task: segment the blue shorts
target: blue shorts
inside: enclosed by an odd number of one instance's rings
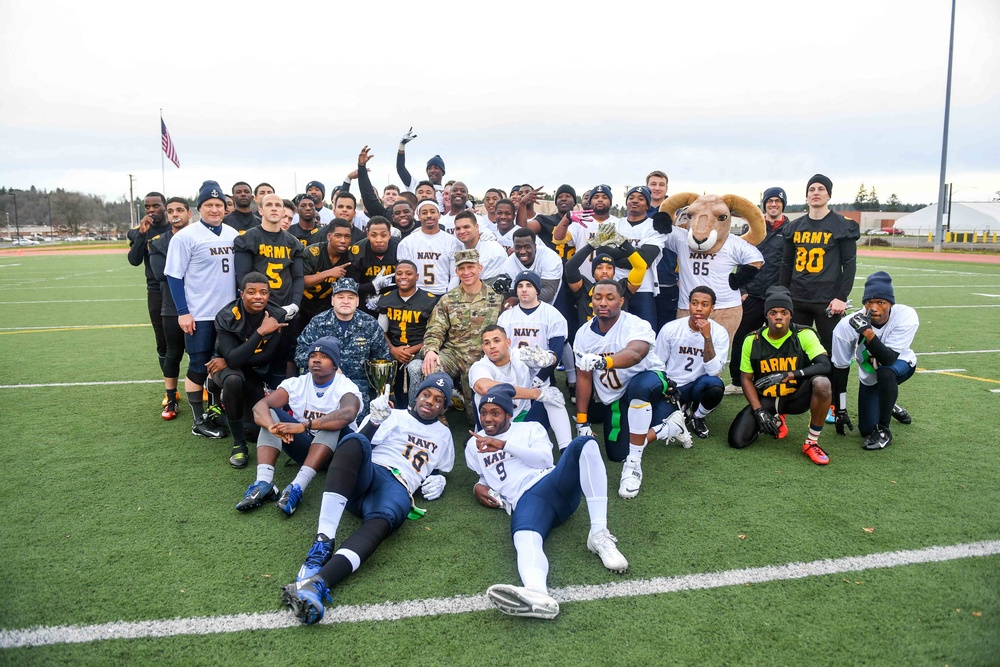
[[[653,411],[651,425],[661,422],[677,409],[676,405],[665,398],[666,376],[662,372],[647,370],[636,375],[629,381],[624,394],[620,399],[608,406],[596,404],[597,412],[590,420],[594,421],[601,420],[604,426],[606,452],[610,461],[623,462],[629,454],[629,444],[628,409],[633,398],[650,402]]]
[[[341,445],[352,438],[357,438],[361,443],[363,455],[355,487],[348,497],[347,510],[366,521],[381,518],[388,522],[392,531],[401,527],[408,516],[411,508],[411,498],[406,487],[385,467],[373,463],[371,458],[372,450],[370,442],[364,435],[353,433],[348,435],[340,441]]]
[[[212,356],[216,340],[216,332],[213,321],[195,321],[195,331],[191,334],[185,334],[185,347],[189,357],[189,372],[207,373],[206,365]]]
[[[546,539],[551,530],[568,519],[578,507],[582,496],[579,461],[583,446],[591,437],[577,437],[563,451],[555,468],[537,482],[521,496],[512,515],[511,530],[513,534],[519,531],[529,531],[536,532]]]

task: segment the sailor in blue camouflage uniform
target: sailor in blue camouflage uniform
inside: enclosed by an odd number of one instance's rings
[[[358,309],[359,298],[357,282],[350,278],[339,278],[333,286],[332,309],[316,315],[299,336],[294,360],[301,369],[306,367],[312,344],[317,340],[326,336],[332,336],[338,339],[341,345],[341,359],[340,370],[359,387],[363,398],[362,408],[358,415],[358,423],[367,415],[372,392],[365,368],[367,360],[391,360],[390,352],[383,332],[376,319]]]

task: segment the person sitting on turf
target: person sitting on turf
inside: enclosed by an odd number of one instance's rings
[[[858,410],[859,431],[866,439],[862,448],[872,451],[886,448],[893,440],[889,425],[892,417],[907,425],[912,421],[908,412],[896,404],[900,384],[913,376],[916,366],[916,356],[911,346],[919,325],[918,315],[912,307],[896,304],[890,274],[880,271],[870,275],[865,284],[863,299],[864,309],[839,322],[833,333],[834,384],[838,400],[836,414],[837,432],[843,435],[845,426],[854,431],[846,407],[846,392],[850,363],[856,359],[859,371]]]
[[[753,443],[762,431],[776,438],[781,421],[775,416],[780,413],[800,414],[808,410],[810,414],[809,433],[801,450],[817,465],[825,465],[830,461],[818,442],[833,391],[828,376],[831,369],[830,359],[813,329],[791,323],[793,304],[787,288],[776,285],[768,290],[765,301],[766,326],[746,337],[742,348],[741,379],[744,394],[749,404],[735,418],[729,430],[728,439],[730,447],[743,448]]]
[[[313,342],[309,352],[307,373],[284,380],[277,389],[255,404],[253,411],[255,421],[261,428],[257,443],[257,479],[249,486],[244,498],[235,506],[238,511],[248,511],[278,497],[277,507],[289,517],[295,512],[305,490],[318,471],[326,468],[341,438],[354,424],[361,406],[361,394],[356,384],[339,371],[341,364],[340,343],[335,337],[324,337]],[[275,464],[282,449],[302,466],[294,479],[279,496],[273,483]],[[291,415],[282,408],[288,405]]]
[[[270,284],[267,276],[258,272],[248,272],[241,280],[239,297],[219,311],[215,319],[216,337],[215,356],[206,364],[211,390],[220,393],[233,442],[229,463],[236,468],[245,468],[248,463],[248,449],[244,423],[245,416],[252,422],[252,407],[265,396],[264,380],[279,346],[285,324],[286,311],[280,306],[270,302]]]
[[[724,393],[724,384],[719,376],[726,363],[729,347],[728,331],[719,323],[709,319],[714,310],[716,295],[713,289],[702,285],[694,288],[689,295],[689,317],[668,322],[657,335],[654,350],[657,356],[664,362],[667,376],[678,384],[679,400],[681,405],[686,407],[688,430],[699,438],[707,438],[710,433],[704,418],[721,403]]]
[[[552,529],[566,521],[578,507],[581,497],[585,497],[590,517],[590,531],[586,543],[589,550],[599,556],[604,566],[613,572],[624,572],[629,564],[616,545],[617,540],[607,529],[607,474],[598,442],[591,436],[576,437],[563,452],[557,465],[553,465],[552,445],[543,426],[533,422],[513,422],[515,388],[508,384],[496,384],[486,393],[479,406],[480,431],[472,432],[465,449],[466,464],[479,476],[473,492],[480,503],[492,509],[503,508],[511,515],[511,528],[522,587],[500,584],[491,586],[486,593],[489,600],[503,612],[510,615],[552,619],[559,613],[559,605],[547,592],[548,563],[542,546]]]
[[[443,492],[446,481],[441,472],[450,472],[454,463],[454,444],[450,430],[438,421],[451,402],[453,382],[444,372],[427,375],[418,388],[416,406],[411,409],[390,409],[387,396],[380,396],[373,401],[369,418],[364,421],[360,432],[344,437],[335,453],[327,474],[316,538],[293,584],[284,587],[282,599],[304,624],[318,623],[324,616],[324,600],[330,600],[329,588],[338,584],[359,568],[388,536],[401,527],[406,518],[418,519],[426,512],[414,505],[413,495],[419,489],[426,500],[438,499]],[[362,525],[334,552],[334,541],[345,508],[362,518]]]

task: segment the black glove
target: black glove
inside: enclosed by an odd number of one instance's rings
[[[669,234],[672,230],[673,221],[669,213],[657,210],[657,212],[652,216],[653,226],[658,233]]]
[[[736,268],[735,272],[729,274],[728,278],[728,282],[731,289],[737,290],[750,283],[759,271],[759,268],[752,265],[741,265]]]
[[[785,381],[786,373],[774,373],[763,376],[754,382],[754,386],[761,391],[773,386],[778,385]]]
[[[513,281],[511,277],[505,274],[502,274],[496,278],[493,284],[493,290],[498,294],[506,296],[509,292]]]
[[[852,423],[847,410],[845,409],[838,409],[834,411],[835,419],[835,426],[836,432],[840,435],[846,435],[845,430],[845,425],[850,431],[854,432],[854,427]]]
[[[872,329],[870,318],[865,310],[856,312],[849,320],[849,324],[860,334],[862,334],[867,330]]]
[[[753,411],[760,431],[770,435],[777,439],[779,431],[778,419],[769,413],[763,408],[759,408]]]
[[[678,384],[674,381],[668,378],[666,380],[666,387],[664,393],[665,397],[673,399],[679,396],[678,388]]]

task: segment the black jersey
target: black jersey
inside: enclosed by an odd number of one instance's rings
[[[546,246],[558,253],[564,262],[570,258],[563,255],[567,249],[566,244],[555,244],[553,240],[553,230],[565,216],[558,214],[547,215],[543,214],[535,216],[534,220],[540,225],[540,230],[537,234],[538,239],[542,241]],[[570,245],[569,250],[573,249]]]
[[[298,240],[286,231],[267,231],[261,225],[250,229],[234,239],[235,262],[237,285],[248,272],[255,271],[264,274],[268,277],[271,294],[270,303],[279,306],[301,303],[304,288],[302,259],[304,250]]]
[[[153,238],[170,230],[171,226],[165,223],[159,226],[150,226],[145,234],[140,233],[138,228],[132,229],[128,232],[127,237],[130,247],[127,257],[129,263],[135,266],[143,263],[148,293],[162,291],[159,282],[152,273],[148,252],[148,244]]]
[[[250,229],[261,225],[261,220],[252,212],[243,212],[235,210],[223,218],[222,222],[235,229],[242,235]]]
[[[349,253],[343,254],[335,264],[330,260],[326,241],[322,243],[312,244],[305,248],[303,264],[304,275],[311,275],[332,269],[336,266],[349,265]],[[313,286],[305,288],[301,308],[310,318],[331,308],[332,285],[336,280],[332,278],[327,278]]]
[[[786,373],[804,369],[811,364],[814,359],[825,352],[814,329],[792,323],[789,328],[789,332],[779,346],[765,340],[767,324],[753,333],[749,342],[749,363],[751,367],[754,381],[773,373]],[[793,393],[800,385],[799,379],[792,379],[760,391],[760,395],[772,398],[779,398]],[[744,341],[744,350],[748,343]]]
[[[304,248],[315,243],[326,243],[326,238],[324,232],[326,228],[324,225],[320,225],[317,218],[316,225],[313,229],[307,230],[301,227],[299,223],[291,225],[287,231],[298,240]]]
[[[283,322],[285,314],[283,309],[269,302],[263,311],[256,314],[247,313],[243,305],[242,298],[238,298],[220,310],[216,316],[214,324],[217,334],[215,350],[215,356],[223,358],[231,369],[253,368],[260,374],[265,374],[269,363],[278,348],[278,341],[282,332],[281,328],[263,337],[257,330],[264,318],[264,311],[269,312],[273,318]]]
[[[171,294],[165,272],[166,257],[170,240],[173,234],[173,229],[171,228],[166,231],[150,238],[147,243],[148,257],[149,266],[154,277],[158,282],[160,292],[162,296],[160,317],[177,317],[177,310]]]
[[[427,324],[439,298],[419,288],[410,297],[404,300],[399,294],[398,289],[394,289],[381,297],[378,303],[378,314],[387,316],[388,322],[387,336],[393,346],[413,345],[422,343]]]
[[[377,315],[377,311],[371,311],[365,305],[367,299],[376,293],[372,282],[375,277],[382,275],[391,275],[395,272],[397,261],[397,248],[399,243],[398,239],[391,237],[386,252],[377,255],[372,249],[367,238],[350,247],[348,255],[350,260],[350,266],[346,276],[353,278],[359,285],[360,308],[373,316]],[[380,294],[386,294],[393,288],[387,287]]]
[[[787,228],[784,232],[785,244],[781,270],[781,283],[789,288],[793,300],[805,303],[826,303],[835,298],[846,300],[852,288],[856,270],[856,242],[860,237],[859,225],[855,222],[832,211],[820,220],[812,220],[806,215],[786,224]]]

